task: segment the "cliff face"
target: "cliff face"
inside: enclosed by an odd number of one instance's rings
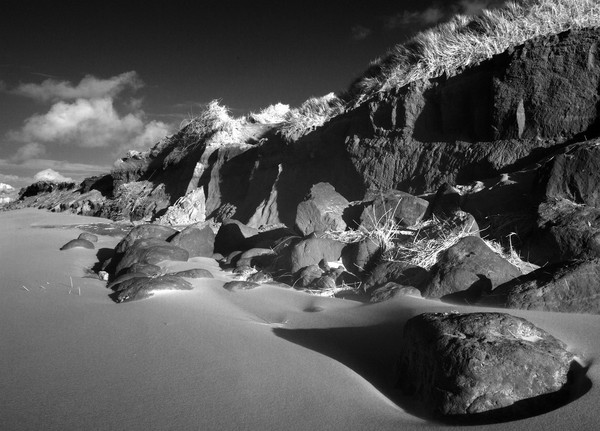
[[[502,172],[513,172],[538,161],[551,152],[569,144],[598,135],[598,103],[600,79],[599,29],[585,29],[532,40],[454,76],[418,82],[381,94],[294,141],[288,141],[276,133],[276,125],[248,123],[243,126],[237,142],[220,143],[214,136],[198,135],[185,128],[175,135],[160,142],[148,154],[123,160],[112,173],[112,190],[103,192],[104,202],[95,214],[113,218],[154,219],[162,215],[179,197],[201,187],[206,197],[206,217],[233,217],[252,226],[281,223],[293,226],[297,205],[317,182],[328,182],[348,200],[361,200],[369,190],[399,189],[413,194],[432,193],[444,182],[455,184],[493,177]]]

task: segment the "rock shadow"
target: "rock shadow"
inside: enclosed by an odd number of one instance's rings
[[[399,338],[408,317],[387,324],[364,327],[316,329],[296,329],[274,328],[273,331],[278,337],[328,356],[353,370],[365,379],[390,400],[408,413],[425,420],[446,425],[465,426],[504,423],[541,415],[560,408],[582,397],[592,388],[592,382],[586,375],[590,365],[584,366],[575,361],[572,362],[567,383],[560,391],[520,401],[510,406],[483,413],[465,415],[443,416],[429,411],[414,397],[400,390],[397,383],[396,359],[399,355]]]
[[[114,253],[114,249],[108,248],[99,248],[96,254],[97,260],[92,267],[91,270],[97,273],[102,270],[102,267],[105,261],[113,257]]]

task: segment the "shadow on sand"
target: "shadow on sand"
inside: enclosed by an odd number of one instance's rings
[[[274,328],[274,333],[284,339],[323,354],[345,365],[363,377],[389,399],[408,413],[426,420],[448,425],[478,425],[508,422],[540,415],[557,409],[581,397],[591,389],[592,383],[586,375],[589,366],[583,367],[574,361],[571,365],[568,382],[560,391],[520,401],[509,407],[479,414],[446,416],[436,415],[426,409],[414,398],[402,392],[397,385],[396,364],[395,358],[399,356],[398,346],[406,318],[389,324],[365,327],[318,329],[294,329]]]

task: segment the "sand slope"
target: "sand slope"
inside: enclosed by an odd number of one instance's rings
[[[215,280],[194,280],[194,291],[162,293],[148,300],[118,305],[110,300],[102,281],[82,277],[96,259],[97,250],[75,249],[61,252],[58,248],[81,232],[75,228],[41,228],[34,225],[73,225],[101,220],[27,209],[0,214],[0,429],[13,430],[280,430],[400,430],[445,427],[419,417],[390,386],[396,343],[405,320],[420,312],[458,309],[437,302],[406,298],[375,305],[315,297],[276,287],[261,287],[252,291],[232,293],[221,288],[227,277],[212,260],[198,258],[186,263],[163,263],[166,269],[204,267],[215,273]],[[600,316],[510,311],[528,319],[570,344],[591,366],[588,372],[593,387],[583,396],[558,410],[525,420],[481,427],[491,429],[599,429],[600,375],[593,361],[600,355]],[[102,236],[96,248],[111,248],[118,242],[118,238]],[[69,275],[76,288],[71,290]]]

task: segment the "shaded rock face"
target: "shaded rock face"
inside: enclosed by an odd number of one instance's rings
[[[482,297],[480,303],[484,305],[497,306],[503,306],[509,308],[528,309],[559,312],[586,313],[600,314],[600,258],[587,261],[579,261],[549,265],[497,287],[494,291]]]
[[[188,251],[190,257],[212,257],[214,250],[215,235],[210,226],[203,226],[201,224],[189,226],[171,238],[169,242],[173,245],[180,247]]]
[[[145,263],[154,265],[164,260],[187,261],[190,254],[185,250],[160,239],[153,238],[149,239],[142,239],[136,240],[132,246],[127,249],[122,258],[116,266],[115,273],[117,275],[127,268],[136,263]]]
[[[115,249],[115,254],[120,254],[126,252],[138,239],[154,239],[167,240],[179,232],[175,229],[170,227],[153,224],[144,224],[135,227],[129,231],[129,232],[117,245]]]
[[[244,250],[248,248],[248,239],[259,234],[258,229],[252,228],[237,220],[229,219],[224,221],[216,235],[214,248],[216,252],[226,255],[234,251]]]
[[[489,291],[501,284],[517,277],[521,274],[520,270],[503,258],[495,253],[478,237],[469,236],[463,238],[456,244],[440,254],[438,261],[431,270],[430,278],[423,284],[421,291],[424,297],[433,298],[439,298],[452,293],[464,291],[470,289],[473,293],[475,299],[483,292]]]
[[[323,259],[327,262],[333,262],[339,260],[345,244],[333,240],[321,238],[309,238],[301,241],[294,245],[291,250],[291,271],[293,274],[306,267],[312,265],[318,265]]]
[[[311,189],[305,200],[297,206],[295,225],[302,235],[307,235],[314,232],[319,233],[327,231],[343,231],[347,228],[343,218],[344,211],[349,203],[343,196],[336,192],[334,187],[327,183],[317,183]]]
[[[559,391],[567,381],[567,375],[573,356],[566,349],[565,344],[526,320],[502,313],[447,314],[430,313],[411,318],[405,326],[401,341],[401,353],[397,365],[399,386],[419,400],[427,410],[444,415],[467,415],[491,411],[512,405],[516,402]]]
[[[365,229],[370,230],[378,226],[384,226],[386,222],[391,221],[400,226],[413,226],[420,222],[426,214],[429,204],[426,200],[416,197],[404,192],[396,190],[390,190],[376,197],[371,205],[365,208],[361,217],[361,224]]]
[[[342,255],[342,260],[345,267],[351,272],[355,274],[360,275],[371,270],[372,267],[377,264],[382,254],[382,248],[380,242],[372,238],[365,238],[364,240],[347,245],[344,249]]]

